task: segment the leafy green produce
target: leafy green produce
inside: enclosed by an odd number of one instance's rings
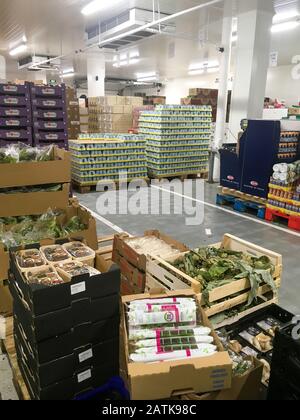
[[[84,230],[86,227],[78,216],[72,217],[67,223],[62,225],[59,220],[59,216],[63,214],[63,212],[55,213],[50,209],[48,212],[39,217],[35,216],[30,216],[14,218],[4,218],[0,219],[0,240],[6,249],[8,249],[22,245],[26,245],[36,243],[43,239],[56,239],[61,238],[73,233]],[[9,226],[9,230],[7,230],[7,226]]]
[[[273,277],[274,267],[269,258],[265,256],[259,258],[250,256],[242,253],[223,249],[219,249],[212,247],[198,249],[192,251],[179,260],[175,261],[174,266],[191,277],[199,281],[202,287],[202,292],[208,306],[209,306],[209,293],[216,288],[226,285],[241,279],[248,279],[251,285],[251,289],[249,294],[248,307],[257,300],[258,290],[262,284],[267,284],[276,292],[276,286]]]
[[[52,160],[52,155],[53,147],[52,145],[44,147],[31,147],[27,145],[22,143],[17,143],[19,144],[9,146],[4,148],[0,148],[0,164],[19,163],[25,162],[42,161],[48,161]]]

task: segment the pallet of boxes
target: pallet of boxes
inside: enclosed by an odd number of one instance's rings
[[[89,129],[90,133],[127,133],[132,127],[132,117],[133,107],[143,106],[143,99],[138,97],[116,96],[106,96],[104,97],[99,97],[89,98]]]
[[[223,346],[228,352],[233,363],[231,384],[224,387],[225,370],[213,388],[203,378],[195,385],[193,380],[196,369],[193,365],[193,349],[197,353],[206,343],[208,355],[215,343],[209,336],[208,331],[200,328],[207,327],[212,331],[212,325],[218,328],[239,324],[248,318],[261,313],[273,313],[277,306],[282,268],[282,259],[280,255],[230,235],[225,235],[222,242],[208,248],[191,251],[177,252],[173,249],[173,256],[169,251],[169,256],[145,250],[146,236],[138,239],[125,237],[124,254],[130,262],[122,263],[121,248],[117,243],[121,236],[116,236],[114,250],[114,259],[120,263],[122,275],[122,287],[130,285],[136,294],[143,284],[136,286],[132,267],[130,273],[131,283],[126,279],[129,264],[134,262],[137,253],[140,261],[144,259],[141,249],[148,254],[146,258],[146,277],[145,290],[149,290],[147,295],[123,297],[123,322],[122,326],[123,348],[122,372],[129,385],[132,394],[139,398],[171,398],[182,393],[181,399],[202,400],[223,399],[227,400],[248,399],[257,399],[261,397],[260,391],[262,378],[269,375],[268,360],[272,338],[262,329],[268,322],[259,321],[260,329],[255,330],[257,336],[251,338],[240,326],[241,334],[252,341],[248,343],[240,337],[241,345],[237,340],[228,342],[228,337],[220,335]],[[201,324],[193,318],[191,324],[186,320],[180,310],[180,304],[189,293],[196,296],[203,310]],[[189,376],[182,373],[181,377],[189,378],[179,384],[176,374],[176,363],[167,361],[168,357],[185,358],[185,364],[190,366]],[[163,382],[159,384],[151,381],[154,374]],[[260,352],[253,347],[256,340],[261,344]],[[169,325],[163,317],[156,313],[168,314]],[[210,362],[208,357],[202,360],[202,366]],[[208,317],[211,324],[205,324]],[[170,382],[165,375],[168,371]],[[184,303],[188,307],[194,303]],[[193,393],[184,390],[194,389]],[[135,273],[140,273],[135,267]]]
[[[69,140],[76,140],[78,137],[81,131],[80,130],[80,126],[81,124],[80,119],[79,104],[75,89],[68,87],[66,87],[66,98],[67,118],[67,122],[68,136]]]

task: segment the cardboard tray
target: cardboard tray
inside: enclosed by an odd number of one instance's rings
[[[17,129],[19,128],[8,129],[8,128],[0,130],[0,139],[12,142],[28,141],[28,140],[32,141],[32,133],[31,128],[28,127],[27,129]]]
[[[64,131],[55,131],[43,132],[35,129],[34,132],[34,138],[39,141],[43,141],[51,143],[61,141],[67,141],[68,137],[67,128],[65,127]]]
[[[130,247],[128,243],[125,242],[125,240],[132,239],[137,239],[133,238],[126,234],[115,235],[114,244],[114,249],[123,257],[134,266],[145,273],[147,268],[147,256],[138,254],[134,249]],[[157,230],[149,230],[144,233],[144,236],[155,236],[160,239],[164,241],[168,244],[173,246],[178,250],[182,252],[190,251],[185,245],[166,235]]]
[[[0,84],[0,94],[9,95],[27,95],[29,92],[29,86],[27,83],[23,85],[11,84]]]
[[[65,101],[62,99],[46,98],[44,99],[40,98],[38,99],[32,99],[32,108],[33,112],[39,109],[60,109],[60,110],[64,108],[65,106]]]
[[[66,122],[64,121],[45,121],[39,120],[34,122],[34,129],[37,130],[45,130],[49,131],[56,130],[65,130],[67,126]]]
[[[0,217],[20,216],[29,215],[40,215],[46,212],[50,208],[59,208],[63,209],[67,207],[69,202],[70,188],[70,183],[64,183],[62,191],[50,192],[32,192],[26,193],[4,194],[0,194]]]
[[[11,96],[5,95],[7,96],[0,96],[0,106],[18,107],[23,106],[29,105],[29,97],[21,96]]]
[[[12,128],[15,129],[21,127],[25,127],[29,125],[30,125],[31,121],[25,117],[20,117],[22,118],[16,117],[7,117],[5,118],[0,118],[0,125],[1,127],[5,127],[8,129]]]
[[[62,120],[66,118],[66,112],[62,111],[52,110],[38,110],[33,112],[33,116],[35,119],[50,120]]]
[[[27,162],[11,164],[0,164],[0,188],[21,187],[19,186],[29,185],[31,186],[48,184],[71,183],[71,160],[70,153],[55,146],[52,155],[53,160],[46,162]]]
[[[261,390],[260,392],[263,370],[263,364],[258,360],[254,358],[248,358],[253,361],[254,365],[253,369],[241,376],[233,376],[232,381],[232,385],[230,389],[212,393],[202,394],[192,394],[181,397],[182,400],[199,401],[210,401],[214,400],[221,401],[232,401],[236,400],[249,401],[256,401],[261,399]]]
[[[65,95],[66,91],[65,86],[34,86],[32,85],[30,90],[33,98],[41,97],[42,98],[65,98]]]
[[[227,351],[225,352],[216,334],[213,333],[216,345],[218,346],[219,352],[213,356],[201,358],[194,358],[176,361],[157,363],[132,363],[129,361],[127,329],[124,305],[134,300],[141,299],[145,299],[171,297],[192,297],[196,298],[200,306],[200,300],[191,289],[186,291],[168,292],[153,294],[135,295],[123,297],[122,302],[121,341],[121,372],[124,379],[131,394],[132,400],[153,400],[171,398],[177,395],[196,393],[201,393],[231,388],[232,372],[232,362]],[[203,310],[199,309],[204,325],[212,328]]]
[[[149,280],[153,285],[153,279],[163,287],[170,290],[180,290],[185,285],[189,286],[197,293],[201,292],[201,284],[191,277],[172,266],[169,262],[173,262],[179,259],[178,256],[165,261],[154,256],[149,256],[148,261],[147,275],[149,272]],[[280,288],[280,280],[282,273],[282,256],[279,254],[251,243],[229,234],[225,234],[221,243],[212,245],[217,248],[222,248],[233,251],[239,251],[254,257],[268,256],[275,267],[275,271],[273,277],[277,282],[277,287]],[[242,279],[233,282],[227,285],[216,288],[209,293],[208,301],[213,304],[225,298],[247,291],[251,288],[249,279]],[[213,309],[208,316],[217,313],[218,309]],[[224,304],[229,310],[231,306],[225,302]],[[239,302],[240,304],[247,300],[244,295],[244,300]]]
[[[120,293],[120,269],[115,265],[108,264],[100,255],[97,255],[96,264],[95,268],[100,270],[101,274],[94,276],[85,275],[74,277],[69,281],[54,287],[47,287],[40,285],[26,283],[24,275],[18,268],[15,254],[12,252],[10,258],[10,282],[13,287],[17,287],[20,297],[31,313],[32,317],[37,317],[58,311],[65,308],[69,308],[74,319],[79,318],[78,323],[82,322],[89,321],[95,316],[100,316],[94,320],[99,320],[101,315],[108,318],[113,316],[118,306],[118,297]],[[96,300],[103,299],[99,304],[98,315],[96,313]],[[79,300],[86,311],[80,315]],[[30,247],[33,249],[40,248],[42,243]],[[61,244],[69,241],[55,241]]]
[[[17,118],[24,117],[31,121],[31,110],[27,108],[15,108],[7,107],[3,107],[1,108],[0,109],[0,117],[9,118]]]

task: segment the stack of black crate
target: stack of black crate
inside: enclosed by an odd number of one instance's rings
[[[273,401],[280,400],[300,400],[300,331],[299,318],[295,317],[295,323],[291,323],[277,332],[274,342],[273,356],[271,370],[271,375],[268,394],[268,399]]]
[[[37,146],[41,146],[49,144],[54,144],[61,148],[68,149],[68,131],[67,120],[66,97],[66,88],[64,84],[56,86],[41,86],[31,85],[31,97],[33,121],[33,132],[34,144]]]
[[[28,283],[18,267],[15,254],[11,252],[10,281],[10,290],[13,298],[14,314],[14,336],[18,363],[32,400],[71,400],[85,393],[98,388],[107,383],[111,378],[119,375],[119,337],[120,315],[119,303],[120,285],[120,272],[117,266],[112,266],[107,272],[91,277],[85,275],[72,278],[70,282],[50,287]]]
[[[32,123],[31,105],[30,98],[30,83],[25,83],[24,85],[8,84],[0,84],[0,146],[4,147],[10,144],[21,142],[30,146],[32,145],[32,131],[31,127]]]

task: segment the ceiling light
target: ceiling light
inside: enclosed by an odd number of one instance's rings
[[[189,69],[190,71],[202,69],[203,67],[203,63],[194,63],[196,64],[191,64],[189,67]]]
[[[277,33],[286,31],[294,29],[299,26],[300,22],[296,21],[290,21],[288,22],[280,23],[272,26],[271,31],[273,33]]]
[[[123,60],[119,62],[119,66],[124,66],[128,65],[128,60]]]
[[[118,68],[120,67],[120,64],[117,62],[113,64],[113,67]]]
[[[233,35],[232,38],[232,43],[233,43],[237,42],[238,38],[238,36],[237,35]]]
[[[218,67],[214,67],[216,68],[209,68],[207,69],[207,73],[215,73],[219,72],[220,68]]]
[[[86,5],[81,11],[82,14],[86,16],[88,16],[92,14],[102,10],[111,5],[112,1],[110,1],[108,5],[107,2],[106,2],[102,0],[94,0]]]
[[[204,69],[199,69],[197,70],[191,70],[187,73],[191,76],[204,74]]]
[[[28,44],[22,44],[10,50],[9,53],[11,56],[15,56],[20,54],[26,51],[27,51],[28,46],[26,45]]]
[[[138,79],[142,79],[152,77],[156,77],[156,72],[150,72],[146,73],[136,73],[136,75]]]
[[[294,10],[292,10],[285,12],[276,14],[273,19],[273,23],[276,23],[281,22],[288,19],[294,18],[298,16],[300,16],[299,15],[298,11]]]
[[[157,81],[157,78],[156,73],[155,75],[143,77],[138,77],[137,80],[139,82],[144,82]]]
[[[133,58],[139,58],[140,56],[139,52],[137,51],[132,51],[129,53],[129,57],[132,59]]]
[[[73,71],[72,73],[62,74],[61,77],[64,78],[71,78],[75,76],[75,74]]]
[[[138,58],[134,58],[129,60],[129,65],[133,65],[139,63],[140,60]]]

